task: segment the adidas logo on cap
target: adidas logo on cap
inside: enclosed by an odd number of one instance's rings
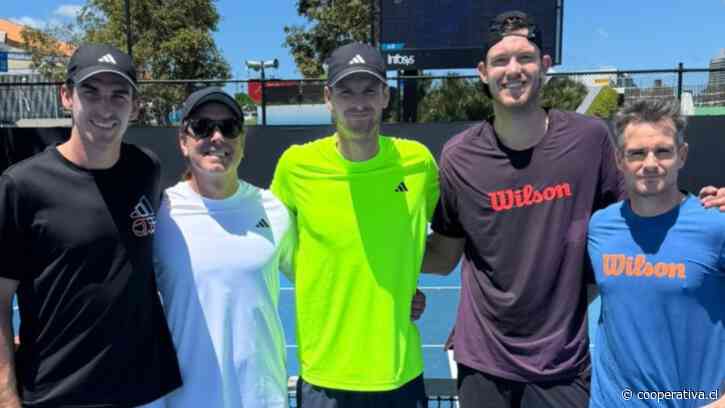
[[[356,54],[349,62],[348,64],[350,65],[357,64],[362,64],[366,63],[364,59],[358,54]]]
[[[335,86],[340,80],[350,75],[362,73],[372,75],[381,81],[385,82],[386,78],[386,73],[385,62],[379,51],[374,47],[367,44],[354,42],[338,48],[333,51],[326,61],[328,68],[327,74],[328,78],[327,85],[331,87]]]
[[[105,54],[105,55],[98,59],[98,62],[108,63],[116,65],[117,63],[116,61],[111,54]]]

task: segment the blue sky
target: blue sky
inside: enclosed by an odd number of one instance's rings
[[[564,0],[563,65],[556,67],[558,71],[588,70],[604,67],[615,67],[619,69],[662,69],[675,67],[679,61],[691,68],[706,68],[711,58],[725,48],[725,0]],[[216,0],[216,5],[222,19],[215,37],[218,45],[231,65],[236,78],[245,79],[256,74],[247,71],[242,62],[248,59],[280,59],[280,68],[274,75],[281,78],[295,78],[300,77],[287,48],[283,48],[285,25],[306,23],[296,13],[296,0]],[[2,17],[37,24],[69,17],[84,2],[69,0],[41,0],[19,1],[4,1]]]

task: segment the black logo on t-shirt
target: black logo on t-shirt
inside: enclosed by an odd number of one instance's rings
[[[407,192],[409,191],[407,187],[404,182],[400,182],[398,186],[395,190],[395,192]]]
[[[258,223],[257,222],[256,228],[269,228],[270,226],[268,222],[263,218],[262,217]]]
[[[139,201],[134,207],[134,209],[129,216],[132,220],[132,232],[138,237],[143,237],[151,235],[155,232],[155,228],[156,220],[154,211],[151,203],[146,196],[142,196]]]

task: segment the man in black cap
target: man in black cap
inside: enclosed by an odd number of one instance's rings
[[[421,143],[380,135],[381,115],[389,100],[384,61],[378,50],[368,45],[353,43],[334,50],[327,62],[328,78],[324,92],[327,105],[333,115],[337,132],[331,136],[287,149],[278,162],[271,189],[295,216],[298,235],[294,256],[294,267],[300,378],[297,385],[298,406],[304,408],[373,407],[420,408],[427,405],[422,375],[423,365],[420,335],[411,320],[411,301],[414,296],[425,244],[427,225],[438,198],[437,167],[429,151]]]
[[[0,315],[0,405],[5,407],[133,407],[151,403],[182,384],[173,346],[157,294],[152,265],[152,247],[159,196],[159,161],[149,152],[121,142],[127,126],[139,111],[135,68],[129,56],[111,46],[87,44],[77,48],[69,63],[67,80],[61,89],[62,104],[72,112],[71,136],[68,141],[11,167],[0,176],[0,256],[5,264],[0,273],[0,303],[5,310]],[[16,291],[21,320],[19,349],[13,353],[11,318],[11,300]]]
[[[586,313],[588,283],[593,283],[591,272],[584,274],[587,222],[592,212],[625,197],[622,179],[614,164],[614,151],[603,121],[573,113],[540,108],[540,97],[546,71],[553,64],[550,56],[542,53],[541,34],[533,20],[521,11],[502,13],[492,21],[483,61],[477,66],[487,94],[492,97],[495,117],[491,123],[484,122],[453,137],[443,148],[440,160],[440,180],[441,198],[434,217],[423,267],[424,272],[448,274],[462,258],[462,287],[456,323],[449,342],[458,365],[458,395],[462,407],[588,407],[590,366]],[[723,205],[722,190],[709,205]]]

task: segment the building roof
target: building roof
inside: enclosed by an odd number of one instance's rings
[[[7,37],[6,41],[12,45],[17,46],[23,44],[21,33],[25,26],[4,19],[0,19],[0,31],[4,31],[6,33]]]
[[[26,26],[7,20],[0,18],[0,31],[6,32],[6,42],[10,45],[15,47],[24,48],[25,44],[21,34],[26,27]],[[75,49],[69,44],[58,41],[58,49],[63,52],[66,56],[70,56]]]

